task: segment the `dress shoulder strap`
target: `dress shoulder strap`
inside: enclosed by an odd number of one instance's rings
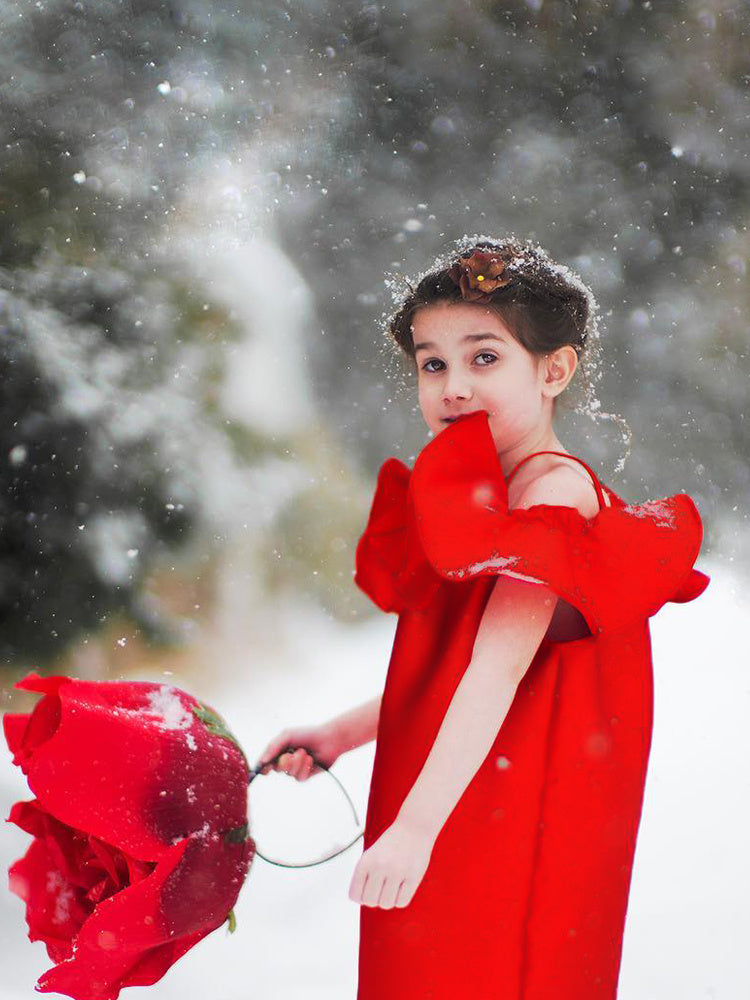
[[[510,473],[506,478],[506,483],[508,483],[517,470],[522,465],[531,458],[541,454],[553,454],[568,458],[573,459],[581,463],[588,472],[592,478],[594,487],[597,493],[600,509],[606,506],[603,493],[598,479],[586,462],[575,456],[558,451],[540,451],[531,454],[520,460],[514,467]]]

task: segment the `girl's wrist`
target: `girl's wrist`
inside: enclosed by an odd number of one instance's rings
[[[339,748],[339,753],[343,753],[356,748],[366,742],[360,726],[352,719],[345,716],[338,716],[323,725],[328,738]]]
[[[436,822],[427,822],[423,816],[418,818],[407,810],[401,810],[394,821],[394,826],[408,832],[409,835],[422,841],[426,844],[433,846],[442,828],[440,824]]]
[[[346,737],[342,723],[341,717],[337,717],[321,724],[320,728],[325,737],[338,748],[340,748],[339,753],[345,749]]]

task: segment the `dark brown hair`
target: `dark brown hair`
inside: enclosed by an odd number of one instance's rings
[[[416,368],[412,326],[414,314],[420,307],[441,301],[454,302],[469,301],[481,304],[495,311],[518,342],[532,354],[542,356],[567,345],[573,346],[578,358],[576,372],[565,392],[553,399],[553,413],[559,400],[562,408],[575,410],[595,420],[609,420],[619,425],[625,451],[615,465],[615,472],[621,472],[630,453],[632,433],[626,421],[617,414],[603,412],[595,391],[595,383],[601,376],[601,348],[598,322],[599,306],[591,290],[573,270],[552,260],[539,245],[512,235],[500,240],[477,235],[462,237],[413,283],[397,273],[385,279],[395,303],[395,310],[385,319],[388,341]],[[476,296],[477,283],[464,277],[458,284],[454,278],[463,268],[476,269],[465,261],[477,250],[491,251],[492,260],[502,259],[503,267],[494,266],[493,271],[501,277],[493,291]],[[582,396],[573,403],[569,397],[578,389]],[[461,285],[466,289],[472,286],[469,298],[464,296]]]
[[[483,305],[497,313],[519,343],[531,353],[541,356],[567,345],[573,346],[580,361],[586,349],[590,326],[597,308],[592,293],[573,272],[552,262],[540,248],[514,238],[496,242],[484,240],[461,246],[451,258],[441,261],[419,279],[416,288],[407,283],[409,290],[388,322],[388,332],[393,341],[410,359],[414,359],[412,322],[415,313],[420,307],[441,301],[464,302],[461,290],[450,273],[458,257],[468,257],[475,249],[487,249],[498,252],[505,265],[504,274],[512,279],[508,284],[484,295],[474,303]]]

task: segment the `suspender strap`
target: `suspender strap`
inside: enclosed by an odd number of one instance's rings
[[[520,460],[513,469],[506,479],[507,484],[520,466],[536,455],[543,454],[553,454],[568,458],[573,459],[581,463],[588,472],[592,478],[594,487],[597,493],[600,509],[606,505],[600,484],[596,476],[586,462],[575,456],[558,451],[540,451],[531,454]]]

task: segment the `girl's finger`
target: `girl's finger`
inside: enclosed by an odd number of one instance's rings
[[[407,881],[402,881],[396,894],[394,906],[400,908],[407,906],[410,901],[412,893],[410,883]]]
[[[381,892],[378,904],[380,908],[389,909],[394,907],[400,889],[404,882],[399,880],[395,877],[389,877],[384,883]]]
[[[296,778],[297,776],[299,761],[299,751],[295,750],[289,757],[289,765],[287,772],[290,776]]]
[[[299,780],[308,759],[308,755],[304,748],[298,748],[293,755],[294,767],[293,773],[295,778]]]
[[[270,768],[278,766],[278,760],[275,764],[270,762],[285,745],[286,740],[282,733],[281,735],[268,744],[259,758],[259,763],[262,763],[263,769],[263,773],[267,773]]]
[[[368,873],[365,883],[362,896],[363,903],[368,906],[377,907],[383,886],[384,880],[383,876],[375,873]]]
[[[266,774],[272,769],[286,773],[298,779],[303,773],[303,768],[308,766],[308,762],[312,763],[312,759],[305,747],[298,747],[291,751],[280,753],[283,748],[289,745],[289,735],[281,734],[277,739],[269,743],[258,759],[258,766],[261,773]],[[271,762],[277,754],[280,754],[275,762]]]

